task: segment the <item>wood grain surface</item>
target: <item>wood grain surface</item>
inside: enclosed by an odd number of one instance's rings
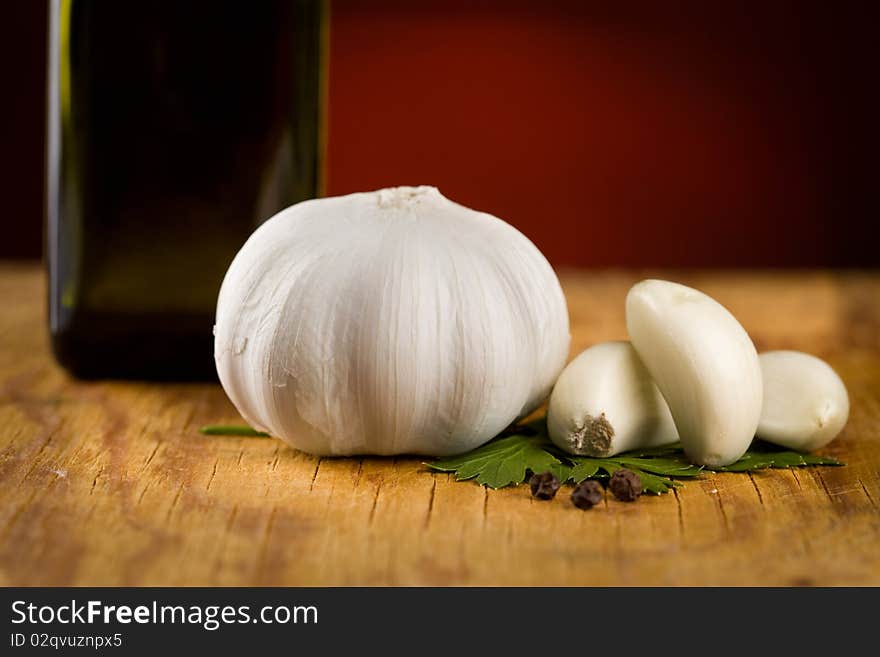
[[[427,471],[416,458],[317,459],[272,439],[201,436],[200,424],[241,422],[219,385],[74,381],[55,364],[49,352],[44,303],[44,278],[38,265],[0,264],[0,477],[0,585],[880,585],[880,273],[790,272],[659,272],[712,294],[742,320],[760,349],[799,348],[828,359],[848,385],[853,409],[844,433],[824,451],[848,463],[845,467],[702,476],[670,494],[628,504],[612,501],[585,513],[570,505],[568,487],[552,503],[532,500],[525,486],[496,491]],[[572,355],[596,341],[625,338],[623,303],[627,288],[645,272],[568,272],[561,273],[572,319]]]

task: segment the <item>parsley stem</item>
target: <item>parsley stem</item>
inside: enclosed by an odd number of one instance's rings
[[[270,435],[245,425],[207,425],[201,427],[199,430],[202,434],[207,435],[232,436],[267,437]]]

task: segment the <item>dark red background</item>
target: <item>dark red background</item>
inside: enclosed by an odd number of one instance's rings
[[[450,198],[509,220],[534,240],[555,265],[613,266],[620,265],[722,266],[877,265],[871,229],[876,219],[872,157],[876,107],[867,90],[876,82],[868,17],[849,9],[809,9],[806,3],[733,3],[723,10],[714,3],[468,2],[461,0],[414,2],[336,0],[332,3],[327,191],[336,194],[400,184],[435,184]],[[0,73],[4,92],[0,157],[4,206],[0,257],[40,255],[45,8],[41,2],[10,3],[0,30]]]

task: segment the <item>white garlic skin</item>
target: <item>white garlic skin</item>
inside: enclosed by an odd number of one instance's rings
[[[746,452],[755,434],[762,409],[762,375],[755,347],[745,330],[727,309],[706,294],[689,287],[668,281],[645,280],[632,287],[626,298],[626,322],[632,343],[669,405],[685,452],[693,463],[710,467],[719,467],[735,462]]]
[[[556,383],[550,396],[547,419],[550,438],[557,446],[571,454],[598,457],[608,457],[632,449],[658,446],[678,442],[678,435],[669,408],[631,344],[624,341],[611,341],[597,344],[583,351],[566,366]]]
[[[762,353],[759,357],[763,376],[764,402],[757,433],[761,439],[799,451],[810,451],[825,446],[840,433],[848,419],[850,405],[846,387],[837,373],[823,360],[803,352],[781,350]]]
[[[465,452],[487,441],[511,423],[536,408],[547,397],[567,358],[570,338],[566,302],[555,273],[539,250],[515,228],[495,217],[449,201],[432,187],[403,187],[302,202],[282,211],[261,225],[241,248],[225,276],[218,300],[215,333],[215,360],[222,385],[244,420],[299,449],[316,455],[393,454],[447,455]]]

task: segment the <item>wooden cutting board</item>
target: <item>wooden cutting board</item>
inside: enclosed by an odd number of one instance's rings
[[[219,385],[163,385],[123,382],[76,382],[50,358],[45,318],[44,278],[38,265],[0,264],[0,472],[0,585],[880,585],[880,273],[806,271],[790,272],[662,272],[658,275],[693,285],[716,297],[741,319],[760,349],[795,348],[826,357],[848,384],[852,406],[850,422],[840,438],[823,451],[847,462],[846,467],[706,475],[669,494],[628,504],[612,501],[585,513],[570,505],[566,488],[553,502],[534,501],[524,486],[496,491],[427,471],[417,458],[318,459],[291,449],[275,439],[203,437],[200,424],[241,422]],[[571,312],[574,354],[596,341],[625,338],[623,303],[627,288],[646,273],[569,271],[561,273]]]

